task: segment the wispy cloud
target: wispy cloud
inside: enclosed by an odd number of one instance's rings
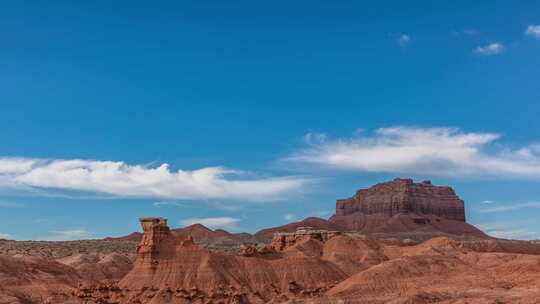
[[[8,201],[0,201],[0,208],[26,208],[26,205],[21,203],[14,202]]]
[[[182,207],[186,207],[186,205],[182,203],[173,201],[157,201],[159,202],[155,202],[152,204],[154,207],[167,206]]]
[[[485,200],[480,203],[484,204],[493,204],[496,202],[489,200]]]
[[[237,231],[241,229],[238,225],[241,220],[242,219],[230,217],[211,217],[209,218],[193,218],[185,219],[180,221],[181,225],[186,226],[197,224],[201,224],[209,228],[214,229],[224,229],[232,231]]]
[[[535,38],[540,39],[540,25],[529,25],[524,33],[528,36]]]
[[[469,35],[476,35],[480,34],[480,31],[475,29],[464,29],[466,30],[462,30],[462,33]]]
[[[411,41],[411,37],[407,34],[401,34],[397,40],[397,42],[400,47],[404,47],[408,45]]]
[[[287,213],[289,214],[285,214],[284,219],[288,221],[291,221],[296,219],[296,215],[291,213]]]
[[[219,167],[209,167],[196,170],[182,170],[172,171],[167,163],[154,167],[150,167],[142,165],[130,165],[123,162],[86,160],[75,159],[71,160],[49,160],[14,158],[0,158],[0,181],[5,181],[1,185],[19,186],[37,189],[55,189],[85,191],[109,194],[114,196],[127,197],[162,198],[198,200],[223,199],[231,199],[255,201],[275,200],[280,199],[294,191],[298,191],[310,181],[306,178],[293,176],[277,177],[254,177],[251,173]]]
[[[333,212],[329,210],[321,210],[317,211],[313,211],[299,215],[294,214],[292,213],[288,213],[283,216],[286,221],[290,221],[301,220],[308,217],[317,217],[324,218],[329,216],[334,213]]]
[[[480,31],[476,29],[474,29],[470,28],[472,29],[456,30],[452,31],[451,33],[454,37],[471,36],[475,36],[480,34]]]
[[[323,218],[328,217],[333,214],[333,211],[327,210],[321,210],[319,211],[315,211],[308,214],[308,216],[313,216]]]
[[[489,213],[504,212],[517,210],[524,209],[536,208],[540,208],[540,202],[528,202],[528,203],[506,204],[502,205],[498,205],[494,207],[481,208],[481,209],[477,210],[482,213]]]
[[[27,172],[39,161],[34,159],[21,158],[11,157],[4,158],[0,158],[0,173],[5,174],[18,174]]]
[[[89,239],[94,238],[91,233],[84,229],[73,229],[71,230],[57,230],[49,231],[49,235],[47,236],[42,237],[38,238],[39,240],[50,241],[65,241],[76,240]]]
[[[506,48],[503,44],[499,43],[491,43],[489,44],[484,46],[480,46],[475,49],[475,53],[480,55],[484,55],[487,56],[500,54],[504,52]]]
[[[496,222],[475,224],[476,228],[477,227],[491,236],[499,238],[512,239],[536,239],[540,238],[540,231],[534,231],[524,227],[530,223],[526,222],[517,222],[508,221],[504,222]]]
[[[515,150],[501,147],[495,144],[500,135],[492,133],[467,133],[455,128],[390,127],[376,130],[373,134],[361,135],[352,138],[331,140],[327,139],[318,143],[311,142],[305,147],[284,160],[301,164],[319,165],[324,168],[342,170],[369,172],[415,174],[426,174],[435,176],[507,178],[521,178],[540,179],[540,154],[532,147],[525,147]]]
[[[11,235],[9,234],[4,233],[0,233],[0,239],[12,239]]]

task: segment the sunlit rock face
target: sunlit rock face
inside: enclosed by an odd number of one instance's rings
[[[487,237],[484,233],[465,222],[466,217],[463,200],[459,198],[451,187],[445,186],[435,186],[429,181],[424,181],[416,184],[412,179],[401,179],[397,178],[392,181],[377,184],[367,189],[361,189],[351,198],[336,201],[336,214],[330,218],[330,222],[346,230],[357,231],[367,233],[392,233],[415,232],[434,232],[481,237]]]
[[[348,199],[338,200],[336,204],[336,216],[344,216],[358,212],[366,215],[375,214],[379,214],[390,217],[400,213],[409,213],[434,215],[451,220],[461,221],[465,222],[464,202],[459,198],[451,187],[443,186],[435,186],[429,181],[425,181],[421,183],[414,183],[412,179],[396,179],[392,181],[378,184],[366,189],[358,190],[354,196]]]
[[[314,297],[318,296],[348,276],[338,266],[326,260],[323,256],[324,243],[330,237],[329,232],[316,232],[314,238],[300,238],[294,243],[278,252],[271,246],[260,248],[250,247],[240,252],[218,252],[209,250],[193,243],[192,238],[171,233],[165,220],[161,218],[142,218],[141,223],[144,233],[137,250],[137,258],[132,269],[118,284],[118,296],[111,291],[108,295],[119,299],[120,303],[150,303],[154,304],[177,303],[265,303],[273,302],[277,303],[296,297],[298,293],[305,292],[304,297]]]

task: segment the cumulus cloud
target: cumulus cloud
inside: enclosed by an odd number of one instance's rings
[[[0,239],[12,239],[12,237],[8,234],[4,233],[0,233]]]
[[[483,208],[479,209],[479,212],[483,213],[487,213],[504,212],[518,210],[523,209],[536,208],[540,208],[540,202],[527,202],[529,203],[508,204],[493,207]]]
[[[411,37],[410,36],[406,34],[401,34],[397,40],[399,46],[403,47],[407,46],[410,42],[411,41]]]
[[[269,200],[281,199],[283,195],[299,189],[310,181],[304,178],[288,176],[284,177],[273,177],[253,178],[249,173],[220,167],[210,167],[194,170],[182,170],[172,171],[167,163],[154,167],[139,165],[131,165],[118,161],[74,160],[48,160],[13,158],[0,158],[0,180],[4,181],[3,185],[9,184],[39,189],[49,188],[53,189],[87,191],[107,194],[122,197],[138,197],[200,200],[210,199]]]
[[[535,38],[540,39],[540,25],[529,25],[524,33],[528,36],[534,37]]]
[[[241,220],[239,218],[227,217],[212,217],[210,218],[193,218],[185,219],[180,221],[181,225],[186,226],[197,224],[201,224],[209,228],[214,229],[224,229],[234,231],[240,230],[238,224]]]
[[[74,229],[72,230],[57,230],[49,231],[50,235],[43,237],[38,238],[39,240],[48,241],[64,241],[77,240],[88,239],[93,238],[92,234],[86,230],[84,229]]]
[[[487,56],[500,54],[504,52],[505,48],[504,44],[498,43],[492,43],[484,46],[480,46],[475,49],[475,53],[481,55],[485,55]]]
[[[299,163],[322,166],[331,169],[386,173],[423,174],[435,176],[450,176],[457,177],[472,176],[476,177],[521,178],[540,179],[540,153],[532,147],[526,147],[515,150],[504,148],[499,148],[495,143],[500,136],[493,133],[467,133],[455,128],[428,128],[406,127],[379,128],[373,134],[361,135],[348,139],[326,140],[319,143],[309,143],[307,147],[295,153],[285,160]]]

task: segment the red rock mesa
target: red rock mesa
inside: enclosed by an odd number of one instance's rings
[[[397,178],[392,181],[378,184],[366,189],[361,189],[351,198],[336,201],[336,213],[329,221],[345,230],[356,231],[367,233],[392,233],[415,232],[439,232],[458,235],[469,235],[479,237],[487,237],[484,233],[465,222],[465,215],[464,202],[459,198],[451,187],[443,186],[435,186],[429,181],[424,181],[416,184],[412,179],[401,179]]]

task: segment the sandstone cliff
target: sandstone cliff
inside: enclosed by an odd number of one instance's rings
[[[421,183],[414,183],[412,179],[398,179],[392,181],[378,184],[366,189],[358,190],[354,196],[348,199],[338,200],[336,204],[336,216],[346,216],[357,212],[367,215],[376,214],[391,217],[397,214],[404,214],[409,213],[434,215],[446,219],[465,222],[465,216],[464,203],[455,193],[451,187],[443,186],[435,186],[429,181],[424,181]]]
[[[445,186],[435,186],[429,181],[424,181],[416,184],[412,179],[398,179],[378,184],[367,189],[358,190],[354,196],[348,199],[344,199],[336,201],[336,214],[328,220],[344,230],[357,231],[365,233],[408,233],[412,232],[425,233],[443,233],[457,235],[480,237],[487,237],[484,233],[466,222],[464,203],[456,194],[452,188]]]

